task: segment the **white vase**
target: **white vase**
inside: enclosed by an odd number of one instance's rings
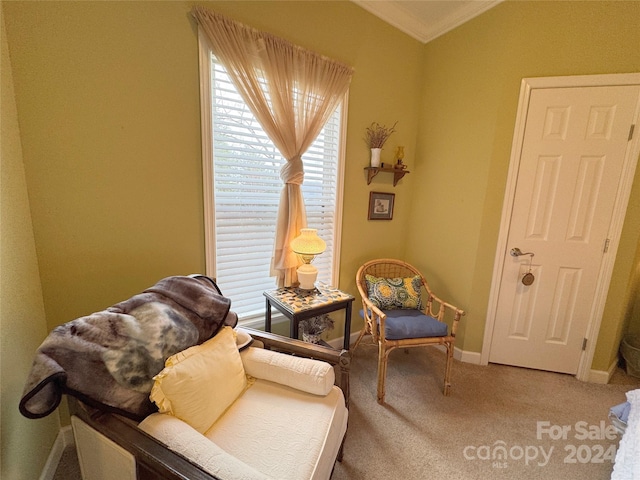
[[[371,167],[380,167],[381,159],[381,148],[371,148]]]

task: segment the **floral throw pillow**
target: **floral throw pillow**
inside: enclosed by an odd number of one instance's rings
[[[381,278],[370,275],[365,276],[368,292],[368,296],[374,305],[382,310],[405,309],[423,309],[420,293],[421,285],[421,280],[419,276],[400,278]]]

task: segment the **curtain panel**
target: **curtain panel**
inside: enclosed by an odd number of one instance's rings
[[[313,142],[347,91],[354,71],[351,67],[293,44],[283,39],[247,26],[200,6],[195,6],[192,13],[207,37],[216,56],[225,67],[243,99],[265,131],[286,160],[280,171],[280,176],[284,184],[279,205],[271,270],[278,286],[292,286],[297,282],[296,269],[301,263],[288,244],[307,226],[304,202],[300,186],[304,179],[302,156]]]

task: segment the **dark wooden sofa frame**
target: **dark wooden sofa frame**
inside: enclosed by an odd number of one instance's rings
[[[221,480],[206,472],[183,456],[170,450],[160,442],[137,427],[137,422],[123,416],[90,407],[73,397],[68,396],[70,414],[74,415],[133,455],[136,462],[137,480]],[[243,328],[256,340],[263,343],[265,348],[299,356],[325,361],[333,365],[336,371],[336,383],[343,391],[347,408],[349,407],[349,385],[350,353],[345,350],[340,351],[253,329]],[[338,460],[342,459],[343,446],[341,446],[338,456]]]

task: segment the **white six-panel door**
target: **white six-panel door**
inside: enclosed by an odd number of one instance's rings
[[[629,142],[630,130],[640,99],[640,86],[595,86],[576,88],[542,88],[531,91],[525,125],[514,197],[499,283],[494,323],[490,343],[489,361],[506,364],[573,374],[577,373],[588,325],[593,316],[597,289]],[[534,275],[534,282],[527,285],[521,280],[529,271]],[[532,255],[511,255],[513,248]]]

